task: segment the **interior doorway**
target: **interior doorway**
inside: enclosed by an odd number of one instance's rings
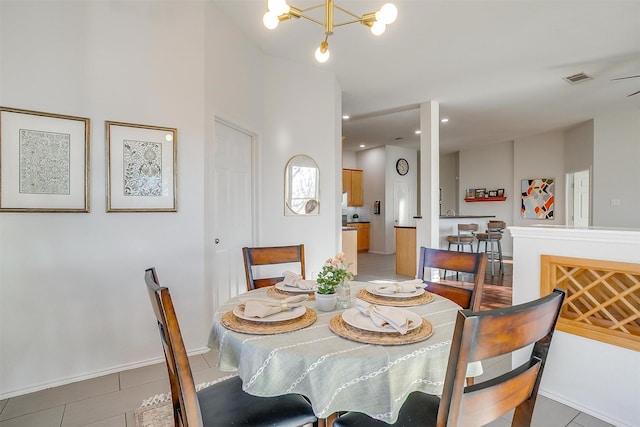
[[[232,124],[216,118],[214,124],[212,140],[208,147],[207,160],[206,213],[207,233],[205,237],[207,248],[207,283],[210,283],[214,311],[220,303],[246,291],[246,281],[241,247],[252,246],[255,226],[254,215],[254,171],[255,135]]]
[[[568,173],[566,177],[567,187],[567,225],[579,227],[586,227],[590,225],[590,169],[581,171]]]

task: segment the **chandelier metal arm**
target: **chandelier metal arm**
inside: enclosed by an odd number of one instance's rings
[[[335,4],[335,0],[326,0],[322,3],[311,6],[304,9],[300,9],[287,4],[287,0],[267,0],[267,6],[268,10],[263,17],[263,23],[269,29],[273,29],[277,27],[278,23],[286,20],[303,18],[325,28],[325,38],[316,52],[316,59],[320,62],[325,62],[329,59],[328,41],[328,37],[334,34],[334,28],[344,26],[355,23],[360,23],[370,28],[371,32],[375,35],[381,35],[385,30],[386,25],[393,23],[397,15],[397,8],[391,3],[384,4],[379,10],[361,15],[358,15],[342,7]],[[339,23],[334,22],[335,9],[353,18]],[[307,12],[319,9],[324,8],[324,22],[320,20],[308,15]]]

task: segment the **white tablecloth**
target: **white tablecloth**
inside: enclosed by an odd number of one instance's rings
[[[409,393],[417,390],[431,394],[441,395],[456,314],[460,306],[436,294],[433,301],[424,305],[407,308],[426,318],[434,326],[434,334],[427,340],[412,344],[393,346],[370,345],[351,341],[334,334],[328,327],[328,321],[342,310],[323,312],[316,310],[318,318],[314,324],[302,330],[276,335],[250,335],[227,330],[220,322],[221,316],[239,303],[239,298],[249,295],[245,294],[227,301],[215,315],[209,338],[208,347],[219,351],[219,369],[226,371],[237,371],[247,392],[257,396],[274,396],[289,393],[296,393],[306,396],[311,402],[317,417],[324,418],[337,411],[358,411],[390,423],[395,422],[399,410]],[[351,282],[352,308],[358,290],[369,283]],[[266,297],[266,288],[251,291],[250,296]],[[313,309],[315,301],[307,301],[307,305]]]

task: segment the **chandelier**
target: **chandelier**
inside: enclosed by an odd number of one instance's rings
[[[328,37],[333,34],[334,28],[354,23],[360,23],[370,28],[372,33],[377,36],[383,34],[387,25],[393,23],[397,16],[397,9],[395,5],[391,3],[384,4],[379,10],[361,15],[357,15],[335,4],[333,0],[325,0],[324,3],[309,7],[305,9],[300,9],[288,4],[285,0],[267,0],[268,11],[263,15],[263,22],[266,28],[270,29],[274,29],[278,26],[279,22],[295,18],[304,18],[324,27],[325,31],[325,38],[315,52],[315,57],[317,61],[322,63],[327,61],[330,55],[328,41]],[[338,23],[334,23],[334,8],[347,15],[351,16],[353,19]],[[324,22],[307,15],[306,13],[324,7],[325,17]]]

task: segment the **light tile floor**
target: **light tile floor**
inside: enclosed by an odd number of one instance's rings
[[[117,373],[36,392],[0,401],[0,427],[62,427],[81,426],[104,427],[135,427],[133,412],[146,398],[159,394],[168,392],[169,388],[165,365],[163,363]],[[602,427],[611,425],[602,421],[545,397],[539,395],[533,419],[533,427]],[[395,274],[395,261],[393,255],[359,254],[357,279],[364,282],[371,278],[406,279]],[[190,357],[192,369],[196,383],[208,382],[229,374],[216,369],[218,357],[217,352],[212,351],[207,353]],[[484,363],[485,376],[493,376],[508,367],[509,359],[502,358]],[[508,427],[511,423],[508,415],[488,425],[492,427]]]

